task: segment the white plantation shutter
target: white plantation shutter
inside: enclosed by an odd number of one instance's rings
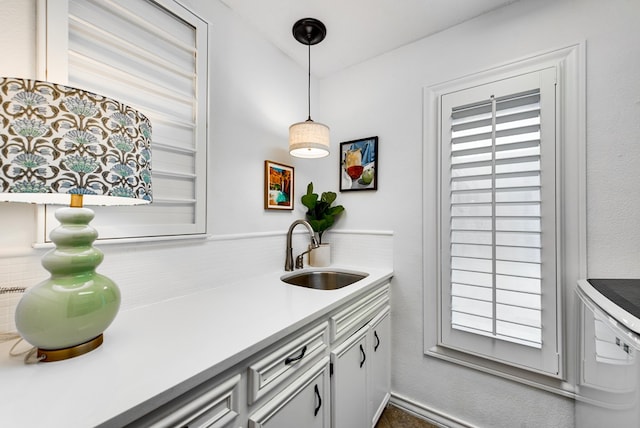
[[[131,105],[145,114],[152,122],[152,161],[153,203],[145,206],[127,207],[92,207],[97,213],[92,225],[99,231],[101,239],[206,234],[206,200],[207,38],[207,24],[172,0],[69,0],[68,34],[68,84],[109,96]],[[53,220],[47,222],[46,237],[57,222]],[[47,213],[48,220],[53,214],[55,207]]]
[[[451,191],[450,195],[451,245],[452,323],[453,327],[537,347],[541,346],[541,309],[540,180],[540,118],[539,89],[528,93],[518,94],[501,99],[494,98],[477,106],[453,109],[451,135]]]
[[[555,202],[556,198],[555,143],[555,69],[547,69],[442,96],[441,203],[442,296],[441,307],[442,345],[529,369],[554,374],[558,374],[557,313]]]

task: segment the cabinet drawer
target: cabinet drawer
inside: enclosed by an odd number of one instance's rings
[[[344,309],[330,317],[331,343],[346,337],[360,328],[374,317],[378,310],[389,303],[389,282],[383,286],[357,301],[351,304]]]
[[[291,340],[251,365],[248,370],[248,379],[249,385],[248,404],[252,404],[301,369],[326,354],[327,345],[328,324],[325,322]]]
[[[330,428],[330,408],[328,404],[329,386],[329,358],[325,357],[314,366],[302,373],[282,390],[249,417],[249,428]]]
[[[212,387],[199,388],[184,395],[171,404],[131,425],[149,428],[164,428],[177,427],[200,428],[224,428],[231,427],[238,414],[238,389],[242,375],[238,374]]]

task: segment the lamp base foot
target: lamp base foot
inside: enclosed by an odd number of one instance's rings
[[[85,354],[99,347],[103,342],[103,334],[100,335],[84,343],[66,348],[52,350],[42,349],[39,348],[37,352],[37,357],[40,362],[51,362],[64,360]]]

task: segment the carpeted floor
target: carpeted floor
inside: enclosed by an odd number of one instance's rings
[[[437,426],[429,423],[401,410],[393,405],[388,405],[387,407],[381,416],[375,428],[437,428]]]

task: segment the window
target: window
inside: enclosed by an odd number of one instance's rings
[[[207,24],[172,0],[68,0],[68,12],[65,17],[56,16],[55,8],[48,8],[47,39],[60,36],[56,33],[62,18],[68,27],[66,45],[58,48],[59,52],[51,52],[55,47],[47,46],[49,67],[47,79],[57,81],[106,95],[131,105],[148,116],[152,124],[153,203],[147,206],[125,207],[92,207],[97,213],[92,224],[99,230],[101,239],[196,235],[206,233],[207,87]],[[58,223],[53,217],[54,209],[46,209],[44,239]],[[66,58],[64,63],[53,63],[58,56]]]
[[[441,143],[441,303],[442,324],[441,341],[443,345],[505,361],[554,374],[558,373],[555,300],[548,299],[542,311],[542,296],[558,296],[556,275],[555,184],[555,69],[551,68],[443,95],[441,99],[442,138]]]
[[[584,209],[584,152],[579,130],[584,112],[581,103],[579,47],[571,47],[428,88],[425,93],[426,123],[425,171],[437,169],[434,186],[426,175],[425,188],[425,353],[479,369],[559,390],[564,387],[561,381],[567,374],[564,355],[565,331],[562,320],[569,305],[563,299],[570,284],[575,284],[583,267]],[[436,208],[430,212],[429,200],[436,203]]]

